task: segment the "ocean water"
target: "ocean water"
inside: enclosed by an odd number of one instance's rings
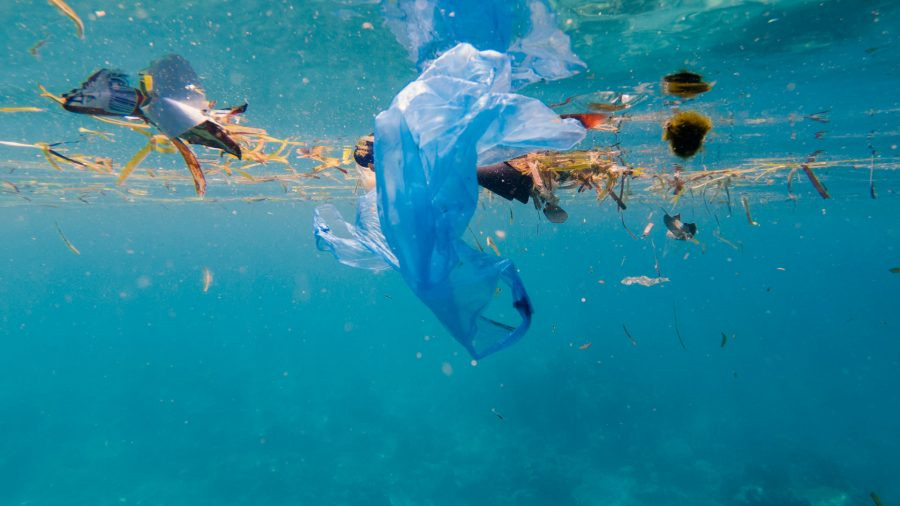
[[[375,274],[341,265],[315,248],[311,224],[315,206],[326,200],[353,215],[356,180],[332,169],[315,178],[266,181],[262,176],[287,172],[274,162],[248,170],[251,178],[212,169],[206,199],[197,199],[179,157],[153,152],[121,187],[114,178],[68,165],[54,171],[39,149],[0,145],[0,458],[0,505],[476,505],[752,505],[841,506],[900,502],[900,322],[896,308],[900,289],[900,177],[899,4],[888,1],[559,1],[554,3],[557,22],[589,69],[575,77],[522,90],[549,103],[603,90],[642,96],[615,133],[593,131],[580,147],[619,145],[627,165],[661,173],[747,168],[725,195],[722,187],[687,192],[678,199],[637,180],[628,188],[625,212],[587,192],[560,192],[569,222],[555,226],[532,207],[483,194],[469,234],[482,245],[489,235],[518,268],[536,309],[531,329],[520,343],[475,363],[393,271]],[[138,134],[64,111],[39,96],[38,84],[57,94],[76,87],[95,69],[112,66],[133,74],[164,53],[181,53],[197,69],[209,97],[223,107],[249,101],[246,123],[280,137],[339,150],[373,130],[373,119],[419,71],[385,24],[379,2],[361,0],[292,2],[68,2],[85,23],[84,40],[76,38],[74,24],[48,3],[8,0],[2,3],[0,107],[39,107],[41,112],[0,113],[0,140],[23,144],[58,143],[63,153],[111,157],[116,174],[147,139]],[[687,162],[670,155],[660,127],[676,106],[709,114],[715,125],[702,152]],[[683,69],[702,74],[714,89],[679,106],[659,90],[662,76]],[[665,238],[662,208],[698,225],[697,244]],[[787,189],[788,173],[817,152],[815,169],[832,197],[821,199],[801,170]],[[641,275],[670,278],[657,286],[623,285],[622,278]],[[315,165],[291,152],[291,163],[300,173]],[[112,142],[79,127],[111,133]]]

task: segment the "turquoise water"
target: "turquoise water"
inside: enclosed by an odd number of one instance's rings
[[[557,1],[557,19],[589,71],[570,79],[530,86],[523,91],[551,103],[603,89],[644,95],[618,133],[593,132],[583,146],[621,143],[628,165],[666,171],[677,162],[660,139],[660,125],[673,109],[658,89],[661,76],[687,67],[716,85],[688,105],[711,116],[716,125],[703,152],[683,165],[689,170],[736,168],[762,157],[798,162],[817,150],[827,166],[816,170],[834,198],[822,200],[801,173],[789,199],[783,172],[732,188],[731,204],[719,193],[685,194],[676,209],[700,229],[698,245],[665,239],[660,208],[675,205],[636,183],[621,218],[613,202],[571,192],[562,194],[569,222],[553,226],[531,207],[485,197],[471,227],[477,237],[491,236],[519,269],[536,309],[532,328],[520,343],[475,364],[393,271],[375,275],[346,267],[315,249],[311,226],[314,207],[325,198],[352,216],[353,184],[342,180],[321,196],[212,173],[206,200],[195,199],[187,178],[173,179],[176,192],[147,177],[115,187],[115,176],[49,168],[39,150],[0,146],[0,179],[13,183],[0,196],[0,505],[203,504],[830,505],[872,504],[873,490],[887,506],[900,501],[898,294],[900,258],[898,150],[900,9],[894,2],[581,2]],[[375,2],[174,2],[94,4],[71,0],[85,24],[85,40],[75,39],[73,23],[48,4],[9,1],[0,6],[5,63],[0,82],[0,106],[40,106],[41,113],[0,113],[0,140],[22,143],[67,142],[67,150],[112,157],[118,169],[147,139],[64,111],[36,95],[39,83],[57,94],[75,87],[93,70],[108,65],[133,73],[164,53],[178,52],[197,68],[209,97],[224,106],[249,101],[247,122],[278,137],[343,147],[372,131],[373,118],[418,71],[383,22]],[[142,167],[185,172],[176,156],[153,154]],[[621,284],[625,276],[657,276],[655,263],[670,282],[650,287]],[[115,132],[114,143],[78,133],[79,127]],[[632,239],[621,223],[637,234],[654,220],[648,239]],[[740,197],[746,196],[756,227],[746,220]],[[75,256],[61,239],[57,225],[81,254]],[[828,123],[804,118],[825,110]],[[103,192],[72,189],[102,183]],[[27,50],[49,35],[35,57]],[[878,198],[870,197],[869,168]],[[204,292],[204,269],[213,279]]]

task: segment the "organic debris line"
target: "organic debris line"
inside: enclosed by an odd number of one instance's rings
[[[188,193],[178,189],[186,183],[193,183],[199,192],[206,184],[216,187],[229,187],[230,195],[219,195],[216,200],[264,198],[269,201],[353,199],[359,184],[351,146],[321,139],[305,140],[271,135],[265,129],[237,123],[242,118],[225,112],[220,120],[242,148],[244,159],[224,157],[214,150],[200,149],[196,160],[185,158],[189,171],[159,167],[160,158],[182,152],[174,142],[152,130],[152,126],[139,120],[93,117],[104,125],[124,129],[125,134],[81,128],[78,135],[90,134],[97,142],[89,144],[98,154],[74,153],[75,148],[33,139],[28,142],[0,141],[1,146],[36,149],[43,153],[44,164],[36,163],[34,159],[0,162],[0,166],[29,170],[30,183],[22,186],[18,198],[2,199],[0,205],[24,205],[36,196],[56,204],[78,200],[84,202],[83,195],[71,195],[66,181],[93,177],[102,185],[122,185],[147,191],[140,202],[187,202]],[[634,204],[705,194],[706,188],[727,199],[730,213],[731,189],[738,189],[744,196],[759,195],[763,203],[779,193],[775,182],[786,176],[788,183],[786,198],[797,199],[792,186],[793,174],[804,172],[822,197],[828,194],[815,172],[830,168],[830,175],[868,171],[869,193],[874,196],[875,171],[900,169],[900,157],[827,158],[820,151],[804,157],[749,158],[724,168],[674,171],[667,165],[627,164],[618,145],[570,152],[536,152],[508,161],[509,165],[536,180],[536,190],[531,197],[547,217],[565,220],[566,212],[559,208],[560,194],[567,191],[577,194],[589,191],[598,202],[613,200],[624,228],[633,238],[650,237],[651,230],[645,227],[640,236],[628,228],[625,215]],[[126,139],[129,131],[147,138],[146,143],[128,160],[115,160],[102,154],[105,143]],[[40,86],[41,96],[58,105],[64,100]],[[147,174],[136,169],[150,159],[155,166],[145,167]],[[134,194],[124,194],[122,202],[134,202]],[[118,194],[107,190],[96,197]],[[14,176],[10,181],[18,184],[25,181]],[[513,224],[513,211],[510,207],[508,221]],[[39,172],[41,168],[52,169],[53,174]],[[741,198],[746,216],[750,208]]]

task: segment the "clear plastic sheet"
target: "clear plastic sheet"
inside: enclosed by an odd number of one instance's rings
[[[509,54],[513,61],[512,76],[513,90],[540,80],[554,80],[568,77],[584,69],[586,65],[570,50],[570,38],[557,27],[555,17],[545,0],[384,0],[382,4],[382,11],[388,25],[400,44],[407,48],[410,58],[422,69],[442,52],[461,42],[469,43],[483,50],[491,49]]]
[[[341,263],[349,266],[376,271],[398,267],[397,259],[388,247],[380,228],[376,200],[376,190],[372,189],[358,200],[356,225],[347,222],[333,204],[325,204],[317,207],[314,214],[314,232],[318,249],[332,253]],[[332,226],[339,229],[335,231]]]

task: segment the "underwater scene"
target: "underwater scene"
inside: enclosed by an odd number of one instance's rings
[[[2,67],[0,88],[0,505],[643,505],[834,506],[900,504],[900,38],[900,3],[888,0],[414,0],[202,1],[5,0],[0,4]]]

